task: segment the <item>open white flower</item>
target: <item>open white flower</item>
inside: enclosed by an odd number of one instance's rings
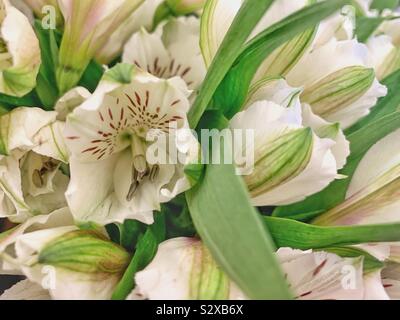
[[[312,113],[308,105],[301,106],[299,98],[301,90],[289,87],[283,79],[268,81],[251,92],[247,109],[237,114],[232,120],[230,126],[232,130],[254,130],[255,137],[254,143],[247,146],[254,155],[254,166],[244,178],[253,199],[253,204],[257,206],[280,205],[294,203],[323,189],[338,176],[337,171],[343,167],[349,154],[349,144],[337,124],[328,123]],[[237,154],[236,163],[240,165],[241,154]],[[241,168],[246,172],[250,168]]]
[[[87,0],[83,1],[67,0],[58,0],[59,5],[65,21],[64,32],[60,49],[59,60],[59,64],[57,72],[57,82],[61,93],[67,92],[77,84],[90,61],[95,55],[99,49],[107,43],[108,38],[115,30],[119,24],[127,19],[137,8],[144,0]]]
[[[101,231],[90,231],[80,230],[71,224],[69,225],[28,232],[17,236],[13,245],[13,252],[6,256],[2,255],[9,265],[17,267],[20,272],[27,277],[29,281],[39,285],[48,291],[52,299],[110,299],[116,285],[121,278],[130,260],[129,254],[120,246],[112,242]],[[69,210],[66,208],[62,214],[66,214]]]
[[[209,299],[219,299],[242,300],[247,298],[215,263],[207,248],[198,239],[188,238],[175,238],[162,243],[159,247],[156,257],[143,271],[137,273],[135,279],[137,286],[129,298],[134,299],[140,298],[155,299],[181,300],[196,299],[200,300]],[[363,299],[365,292],[363,276],[363,265],[362,258],[341,258],[337,255],[324,252],[318,252],[294,250],[287,248],[283,248],[277,251],[277,256],[286,275],[289,285],[297,299]]]
[[[188,96],[189,92],[181,79],[177,78],[162,80],[135,68],[131,65],[121,64],[107,72],[93,96],[77,108],[67,119],[66,137],[72,153],[71,163],[71,181],[66,195],[72,212],[78,221],[92,221],[103,225],[112,222],[121,222],[127,219],[136,219],[146,223],[153,223],[153,210],[160,210],[160,203],[169,201],[179,193],[188,189],[190,185],[183,172],[184,166],[198,150],[197,141],[188,131],[186,116],[189,107]]]
[[[176,76],[183,78],[190,89],[197,89],[203,81],[206,72],[199,45],[199,19],[193,17],[185,18],[180,18],[171,20],[162,27],[162,32],[157,32],[150,34],[144,29],[133,35],[124,48],[124,52],[122,58],[123,62],[134,64],[152,74],[158,77],[167,79]]]
[[[30,92],[36,86],[36,77],[38,73],[41,61],[39,42],[31,25],[27,17],[21,12],[14,7],[6,0],[0,0],[0,92],[8,95],[21,97]]]
[[[0,117],[0,124],[1,128],[0,135],[0,181],[0,217],[7,217],[15,222],[22,222],[35,215],[46,214],[64,206],[66,202],[64,195],[69,179],[59,171],[60,163],[68,161],[68,153],[62,139],[63,123],[55,122],[56,112],[48,112],[35,108],[18,108]]]
[[[400,155],[398,151],[400,147],[400,130],[397,130],[380,141],[369,150],[360,163],[352,179],[346,195],[346,200],[341,204],[318,217],[314,222],[321,225],[338,225],[361,224],[390,223],[400,221]]]

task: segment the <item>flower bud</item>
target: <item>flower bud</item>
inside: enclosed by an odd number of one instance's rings
[[[281,136],[275,140],[264,145],[256,151],[254,171],[251,175],[244,177],[252,196],[256,197],[269,191],[275,187],[296,176],[303,171],[309,162],[313,147],[313,134],[311,128],[304,128],[293,131]]]
[[[156,299],[181,300],[221,300],[245,298],[216,263],[208,250],[201,241],[193,238],[174,238],[163,243],[159,246],[157,254],[151,264],[147,266],[144,270],[136,274],[135,281],[138,287],[133,294],[138,294],[144,297],[152,300]]]
[[[122,274],[129,263],[130,257],[128,253],[121,247],[105,238],[104,236],[96,232],[92,231],[79,230],[67,233],[49,242],[40,252],[38,258],[38,262],[44,265],[48,265],[76,272],[87,273]]]
[[[343,109],[355,102],[367,92],[374,82],[375,76],[374,70],[369,68],[359,66],[355,66],[342,69],[326,77],[304,91],[301,97],[302,101],[310,104],[314,112],[320,116],[326,116],[333,112]]]
[[[22,13],[12,6],[5,0],[0,0],[0,24],[1,28],[0,41],[0,49],[1,53],[0,60],[0,92],[8,95],[20,97],[25,95],[31,91],[36,85],[36,77],[38,73],[41,61],[41,57],[39,43],[34,31],[27,17]]]
[[[98,50],[104,46],[117,27],[131,15],[144,0],[126,0],[122,1],[108,0],[104,1],[90,0],[81,1],[69,0],[60,0],[59,4],[65,20],[65,27],[62,42],[60,48],[59,64],[56,76],[59,89],[62,94],[68,91],[78,83],[85,69]]]
[[[311,45],[315,35],[315,29],[313,28],[302,33],[286,43],[282,46],[273,52],[263,63],[260,67],[254,79],[261,79],[267,77],[281,76],[285,76],[291,69],[299,60],[310,46]]]
[[[352,179],[346,196],[346,200],[342,203],[316,218],[313,223],[320,225],[343,225],[366,224],[379,224],[390,223],[399,221],[400,195],[400,159],[398,151],[400,147],[400,130],[389,135],[372,147],[361,161]]]
[[[120,246],[108,240],[103,232],[91,230],[79,230],[74,226],[55,227],[23,234],[18,237],[15,244],[16,261],[21,271],[30,281],[38,284],[49,291],[52,298],[57,300],[64,299],[110,299],[114,290],[130,261],[130,255]]]

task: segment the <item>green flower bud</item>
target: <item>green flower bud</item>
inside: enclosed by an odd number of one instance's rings
[[[107,238],[95,231],[79,230],[67,233],[60,237],[48,243],[40,253],[38,258],[38,262],[43,265],[48,265],[64,269],[71,271],[90,274],[95,273],[102,273],[120,275],[124,272],[130,260],[130,255],[120,246],[108,240]]]
[[[269,143],[258,149],[255,158],[255,163],[254,170],[252,174],[244,177],[252,196],[255,197],[267,192],[279,185],[295,177],[303,171],[309,162],[313,147],[313,131],[309,128],[305,128],[292,131],[281,136],[271,143]]]
[[[328,76],[304,91],[301,97],[302,101],[310,104],[315,113],[321,116],[326,116],[341,109],[344,109],[356,101],[366,93],[371,87],[375,79],[375,73],[373,69],[360,66],[355,66],[342,69]]]

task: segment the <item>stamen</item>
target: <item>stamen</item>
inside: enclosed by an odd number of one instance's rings
[[[154,165],[151,169],[150,171],[149,178],[151,182],[154,182],[157,178],[159,174],[160,170],[160,167],[158,165]]]
[[[139,173],[139,177],[143,177],[142,178],[147,174],[148,170],[148,168],[146,160],[144,156],[140,155],[134,157],[133,162],[135,168],[138,172]]]
[[[141,173],[143,176],[147,174],[148,168],[146,159],[146,155],[144,142],[142,142],[140,138],[135,134],[133,134],[132,137],[131,152],[132,150],[133,162],[134,168],[139,172],[139,176]]]
[[[138,188],[139,184],[139,182],[135,181],[134,180],[130,186],[126,199],[128,202],[132,201],[133,198]]]

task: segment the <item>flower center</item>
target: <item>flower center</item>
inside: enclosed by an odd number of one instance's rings
[[[158,177],[160,166],[156,165],[151,166],[146,159],[146,142],[137,135],[133,134],[131,138],[132,139],[131,146],[132,158],[133,160],[131,184],[128,191],[126,199],[129,203],[133,198],[141,183],[147,178],[152,182]]]

